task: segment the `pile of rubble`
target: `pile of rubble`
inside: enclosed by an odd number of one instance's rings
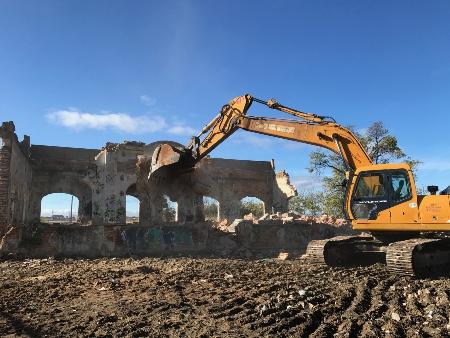
[[[266,214],[261,217],[257,219],[251,214],[245,215],[244,218],[245,219],[254,221],[254,223],[258,223],[262,221],[273,220],[279,221],[281,220],[284,224],[288,223],[313,224],[328,224],[338,226],[348,225],[349,224],[346,220],[327,215],[322,215],[317,217],[313,216],[303,215],[293,212],[281,213],[279,212],[275,214]]]
[[[302,215],[292,212],[284,213],[266,214],[258,218],[251,214],[246,215],[241,219],[237,219],[230,223],[226,219],[212,224],[213,231],[209,233],[209,245],[211,249],[225,257],[232,256],[243,256],[247,258],[262,257],[276,257],[281,260],[299,257],[305,253],[309,241],[331,238],[337,236],[358,235],[358,231],[353,230],[351,224],[345,220],[325,215],[317,217]]]
[[[352,225],[347,220],[327,215],[315,216],[303,215],[293,212],[289,212],[283,213],[279,212],[274,214],[269,214],[267,213],[261,217],[257,217],[251,213],[246,215],[241,219],[237,219],[230,223],[227,219],[214,223],[213,227],[219,230],[227,232],[235,232],[236,226],[241,223],[250,221],[254,224],[268,225],[283,224],[313,225],[316,224],[326,224],[335,227],[349,227]]]

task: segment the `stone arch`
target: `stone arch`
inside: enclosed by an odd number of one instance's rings
[[[266,203],[261,199],[256,196],[246,196],[240,199],[240,217],[242,217],[246,215],[247,214],[252,213],[254,217],[258,218],[264,215],[266,211]]]
[[[31,201],[31,214],[30,219],[37,221],[40,219],[41,211],[41,200],[47,195],[55,193],[63,193],[75,196],[79,200],[78,215],[80,221],[85,224],[89,222],[92,218],[92,190],[89,184],[79,177],[73,177],[66,175],[52,174],[54,175],[42,175],[36,174],[33,179]]]
[[[220,204],[218,200],[213,197],[209,196],[203,196],[203,211],[204,219],[206,220],[219,221],[220,208]]]
[[[134,223],[135,222],[139,222],[141,209],[141,195],[137,190],[136,183],[134,183],[130,185],[126,191],[126,195],[125,212],[127,222],[130,221]]]
[[[164,204],[163,203],[162,214],[162,218],[163,222],[178,222],[179,219],[178,204],[177,200],[173,199],[168,195],[167,194],[163,194]]]
[[[41,213],[40,218],[42,223],[73,223],[77,222],[78,218],[79,210],[79,199],[75,195],[63,193],[51,193],[42,197],[41,202]],[[43,209],[46,205],[48,209],[50,207],[45,204],[52,200],[51,196],[56,199],[60,201],[64,200],[65,204],[60,204],[55,210],[53,207],[50,215],[50,209],[44,213]],[[59,208],[63,208],[65,210],[57,209]],[[45,221],[42,220],[45,219]]]

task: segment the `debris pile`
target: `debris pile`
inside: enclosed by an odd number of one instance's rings
[[[266,214],[259,218],[260,219],[255,220],[252,214],[244,216],[244,218],[250,219],[251,216],[256,223],[260,223],[261,221],[274,220],[278,221],[282,220],[283,224],[287,223],[310,224],[326,224],[338,226],[342,226],[349,225],[349,222],[344,219],[342,219],[327,215],[315,216],[303,215],[293,212],[282,213],[278,212],[279,213],[268,215],[270,214]]]
[[[325,215],[318,217],[297,214],[292,212],[284,213],[266,214],[259,218],[250,213],[240,219],[236,219],[231,223],[226,219],[219,222],[212,222],[207,245],[215,252],[219,252],[223,257],[239,257],[243,255],[247,258],[254,257],[271,257],[283,260],[299,257],[306,252],[307,245],[312,240],[324,239],[339,236],[358,235],[358,231],[353,230],[351,224],[345,220],[332,217]]]
[[[287,224],[304,225],[310,225],[321,224],[328,225],[339,228],[351,229],[351,223],[344,219],[334,217],[334,216],[325,215],[317,216],[303,215],[293,212],[288,212],[284,213],[278,212],[279,213],[270,214],[266,213],[261,217],[257,217],[252,213],[244,215],[242,219],[237,219],[230,223],[227,219],[221,220],[223,221],[213,223],[213,227],[221,231],[230,232],[235,232],[238,225],[244,222],[250,222],[254,224],[269,225]]]

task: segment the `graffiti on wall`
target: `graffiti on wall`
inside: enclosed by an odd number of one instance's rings
[[[155,249],[173,250],[185,247],[190,247],[194,245],[192,230],[179,227],[152,227],[150,228],[134,227],[128,228],[120,228],[116,230],[120,233],[120,243],[116,244],[122,245],[131,250],[146,250],[154,248]]]

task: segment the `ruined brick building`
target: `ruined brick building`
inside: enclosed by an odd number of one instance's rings
[[[219,218],[231,220],[239,217],[239,206],[242,198],[248,196],[260,198],[266,211],[286,211],[289,198],[296,194],[296,190],[289,182],[289,178],[285,172],[276,173],[270,161],[249,161],[213,158],[206,158],[201,161],[195,171],[186,178],[156,185],[145,182],[146,175],[142,171],[146,162],[159,142],[148,144],[137,142],[125,142],[118,144],[108,144],[101,149],[87,149],[37,145],[32,145],[27,135],[22,141],[18,140],[13,122],[4,122],[0,128],[0,235],[2,236],[12,228],[20,229],[19,237],[26,235],[29,227],[40,223],[41,201],[47,195],[53,193],[66,193],[77,197],[79,201],[78,216],[82,224],[83,232],[89,231],[87,225],[93,226],[91,232],[99,231],[100,226],[104,234],[106,226],[126,227],[126,195],[135,196],[140,202],[139,226],[152,227],[162,225],[163,196],[167,195],[172,200],[177,202],[177,225],[183,225],[204,221],[203,208],[203,197],[208,196],[218,200]]]

